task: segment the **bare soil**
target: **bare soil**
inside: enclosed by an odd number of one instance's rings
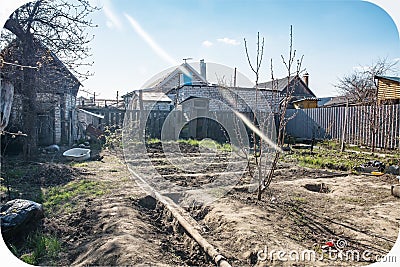
[[[47,214],[43,224],[42,231],[57,236],[62,244],[62,251],[55,264],[62,266],[87,266],[168,265],[176,266],[197,265],[208,266],[210,260],[206,257],[204,252],[183,233],[175,232],[173,222],[164,220],[163,210],[153,198],[154,204],[149,206],[146,194],[130,179],[130,174],[120,158],[108,152],[104,152],[102,161],[89,161],[75,167],[56,163],[48,164],[44,163],[27,165],[27,169],[33,172],[13,181],[18,184],[12,184],[20,197],[40,201],[39,194],[55,185],[62,185],[74,180],[99,181],[107,186],[106,194],[99,196],[89,196],[78,200],[75,204],[73,212],[62,212],[54,216]],[[41,265],[48,265],[48,262],[42,262]],[[33,196],[29,191],[36,192]],[[6,164],[3,168],[7,168]]]
[[[317,251],[329,240],[345,240],[347,244],[344,251],[355,250],[361,253],[367,250],[372,252],[371,262],[362,260],[337,262],[326,259],[313,262],[313,265],[366,265],[372,263],[375,255],[385,256],[394,245],[399,231],[400,213],[398,208],[399,200],[390,195],[390,186],[395,180],[388,177],[377,178],[370,176],[350,176],[334,178],[322,178],[301,176],[296,180],[287,179],[285,175],[276,178],[267,196],[261,201],[256,201],[255,195],[241,189],[236,190],[212,205],[211,210],[201,222],[209,229],[208,237],[221,247],[236,264],[255,263],[252,257],[255,253],[266,246],[270,250],[296,251],[313,250]],[[269,258],[274,265],[292,265],[295,261],[284,262]],[[308,185],[315,185],[313,189],[322,188],[320,191],[310,189]],[[282,175],[287,171],[282,170]]]
[[[400,219],[399,199],[392,196],[390,190],[391,185],[399,182],[393,175],[374,176],[368,175],[352,175],[350,172],[312,169],[298,166],[292,162],[279,164],[273,183],[261,201],[257,201],[256,193],[249,191],[250,177],[245,175],[239,183],[226,195],[207,206],[188,209],[204,230],[204,236],[224,254],[233,265],[301,265],[346,266],[367,265],[375,261],[377,256],[385,256],[393,246],[398,236]],[[223,152],[205,171],[197,173],[185,173],[174,168],[153,145],[151,159],[157,170],[164,178],[181,186],[193,187],[212,182],[222,175],[227,162]],[[276,255],[270,254],[267,260],[257,257],[257,252],[264,251],[281,250],[285,252],[311,250],[321,254],[324,245],[329,241],[337,241],[345,242],[341,249],[343,253],[352,252],[360,253],[360,257],[338,259],[326,257],[320,259],[318,253],[312,263],[286,257],[282,260]],[[201,157],[196,150],[185,149],[193,157]],[[368,257],[362,258],[362,252],[369,252]]]
[[[249,178],[248,174],[227,194],[207,206],[195,206],[186,209],[202,227],[204,237],[222,253],[233,266],[265,265],[288,266],[307,266],[311,265],[326,266],[367,265],[374,261],[374,256],[387,254],[394,244],[398,234],[400,220],[399,199],[390,195],[390,185],[398,182],[394,176],[388,175],[379,176],[355,175],[340,171],[320,170],[299,167],[290,162],[280,164],[270,188],[263,196],[263,201],[256,201],[256,192],[249,192]],[[165,213],[164,207],[148,196],[131,178],[131,174],[119,156],[105,151],[103,161],[90,161],[80,167],[70,167],[63,164],[40,164],[35,167],[35,175],[25,176],[24,182],[36,184],[31,191],[40,192],[43,188],[77,179],[105,182],[107,186],[107,193],[98,197],[90,197],[79,200],[74,213],[64,213],[59,216],[44,219],[44,230],[59,236],[64,248],[56,265],[100,266],[111,265],[187,265],[209,266],[213,265],[202,250]],[[226,152],[222,152],[203,172],[187,173],[168,162],[159,143],[147,147],[147,152],[155,169],[168,181],[184,187],[199,187],[227,174],[223,172],[227,163]],[[346,240],[344,250],[371,251],[371,260],[332,261],[326,257],[310,262],[292,260],[287,257],[285,261],[279,260],[276,254],[271,258],[261,259],[257,253],[261,250],[303,251],[310,250],[320,253],[326,241]],[[188,157],[198,158],[203,156],[196,147],[185,145],[181,148]],[[22,188],[18,191],[23,197],[28,195]]]

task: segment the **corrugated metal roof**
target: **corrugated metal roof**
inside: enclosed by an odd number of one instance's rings
[[[320,98],[318,101],[318,107],[324,106],[325,104],[332,100],[333,97],[322,97],[324,98]]]
[[[288,82],[288,78],[286,76],[285,78],[279,79],[274,80],[274,84],[273,85],[273,81],[270,81],[262,83],[259,84],[259,89],[274,90],[283,91],[287,86]],[[295,77],[295,76],[291,76],[289,79],[289,84]],[[273,88],[273,86],[277,86],[277,88]]]
[[[400,83],[400,77],[383,76],[375,76],[375,78],[379,79],[381,78],[393,81]]]
[[[295,103],[303,101],[317,101],[321,100],[315,97],[305,97],[294,101],[291,102],[294,103]]]
[[[154,102],[172,102],[172,99],[170,98],[165,94],[161,92],[144,92],[143,91],[142,96],[143,101]]]
[[[101,115],[87,111],[83,109],[77,108],[77,111],[80,112],[84,113],[88,115],[90,115],[96,117],[100,119],[104,119],[104,117],[105,116]]]

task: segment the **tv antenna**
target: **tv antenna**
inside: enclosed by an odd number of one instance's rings
[[[188,60],[192,60],[194,58],[184,58],[183,60],[186,65],[187,61]]]

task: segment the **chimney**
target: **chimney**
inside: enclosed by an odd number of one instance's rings
[[[309,75],[307,71],[303,76],[303,80],[304,82],[307,86],[308,88],[309,84]]]
[[[200,62],[200,74],[206,81],[206,62],[205,64],[204,59],[201,59]]]

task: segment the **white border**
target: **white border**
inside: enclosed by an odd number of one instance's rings
[[[368,2],[373,3],[385,10],[391,17],[395,23],[397,27],[399,34],[400,39],[400,1],[396,0],[369,0]],[[26,0],[0,0],[0,25],[3,26],[6,20],[11,13],[20,6],[30,1]],[[14,267],[31,266],[22,262],[18,259],[9,251],[4,242],[0,236],[0,258],[2,263],[6,263],[6,266]],[[374,267],[381,266],[398,266],[400,263],[400,234],[394,246],[388,255],[397,257],[397,263],[377,263],[370,265]]]

